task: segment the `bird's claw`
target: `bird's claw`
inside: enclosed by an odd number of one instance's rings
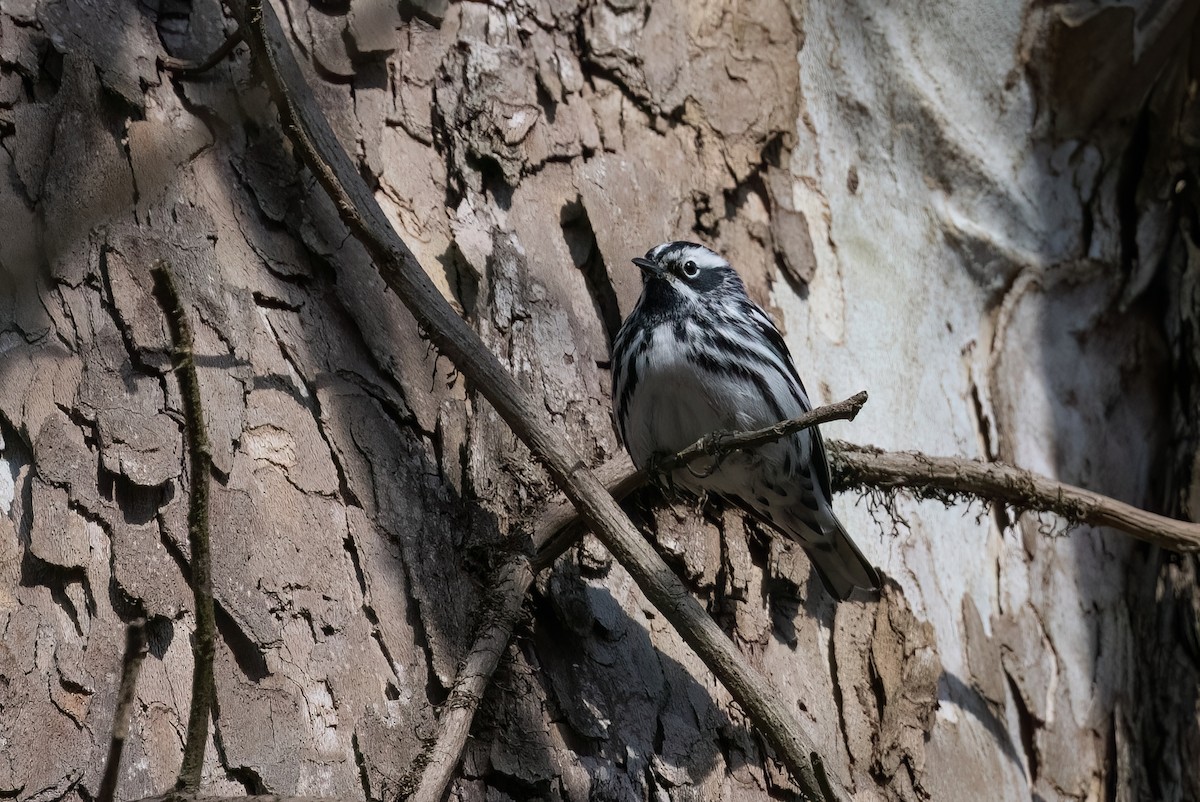
[[[676,490],[672,475],[673,471],[664,469],[664,464],[673,455],[667,452],[656,452],[650,457],[644,469],[654,484],[667,495],[674,495]]]

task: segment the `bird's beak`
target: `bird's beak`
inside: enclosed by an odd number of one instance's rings
[[[656,277],[661,276],[663,272],[663,268],[653,261],[643,257],[636,257],[631,260],[643,273],[643,275],[648,275]]]

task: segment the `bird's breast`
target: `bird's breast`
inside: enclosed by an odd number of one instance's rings
[[[648,347],[640,354],[636,367],[639,380],[629,402],[627,433],[630,455],[636,464],[643,465],[655,454],[677,452],[713,431],[746,428],[739,414],[746,401],[744,389],[736,383],[718,381],[700,369],[689,355],[688,324],[667,323],[656,327],[651,335]]]

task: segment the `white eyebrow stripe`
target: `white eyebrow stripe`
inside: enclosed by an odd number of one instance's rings
[[[712,268],[729,266],[727,261],[718,254],[705,246],[695,243],[690,243],[683,241],[673,241],[660,244],[654,248],[647,254],[647,258],[657,262],[667,256],[681,264],[687,261],[694,261],[700,268]]]
[[[720,267],[726,264],[724,259],[707,248],[699,247],[691,247],[681,252],[681,256],[686,257],[685,261],[694,261],[699,267],[704,268]]]

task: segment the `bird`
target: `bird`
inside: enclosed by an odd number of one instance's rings
[[[638,468],[653,472],[655,463],[714,432],[755,430],[810,411],[812,406],[783,337],[769,315],[747,295],[745,285],[728,261],[712,250],[694,242],[677,241],[660,244],[632,261],[641,271],[642,293],[612,342],[611,385],[614,418],[621,442]],[[824,587],[838,601],[848,599],[856,588],[878,590],[880,576],[851,539],[833,511],[830,472],[824,443],[817,428],[809,428],[764,446],[676,468],[665,480],[697,496],[717,495],[804,549]]]

